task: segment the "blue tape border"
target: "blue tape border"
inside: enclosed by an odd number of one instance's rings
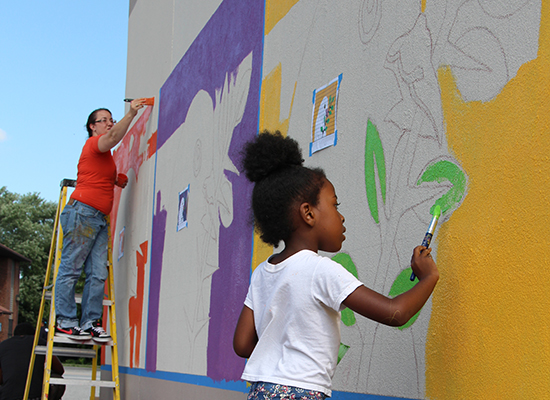
[[[186,374],[173,372],[163,371],[149,372],[143,369],[124,367],[119,367],[119,373],[123,374],[175,382],[226,390],[244,393],[248,393],[249,389],[245,381],[215,381],[206,376]],[[386,400],[390,399],[413,400],[408,398],[383,396],[348,392],[333,391],[330,400]],[[113,372],[111,365],[102,365],[101,370]]]

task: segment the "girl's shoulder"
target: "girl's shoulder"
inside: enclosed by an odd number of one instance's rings
[[[310,267],[314,266],[323,258],[313,251],[307,250],[302,250],[281,261],[277,262],[277,255],[273,255],[271,256],[256,267],[251,276],[260,275],[265,273],[270,274],[297,269],[307,269]]]
[[[297,252],[293,254],[285,259],[281,261],[276,263],[277,264],[271,262],[277,259],[276,255],[271,257],[266,260],[267,265],[272,266],[286,267],[286,266],[298,264],[301,265],[320,262],[318,261],[325,257],[323,257],[316,253],[310,250],[305,249]]]
[[[302,250],[277,263],[272,263],[273,256],[263,262],[253,271],[252,276],[258,276],[266,274],[270,275],[274,274],[289,273],[291,274],[296,273],[308,275],[333,275],[348,271],[342,265],[334,261],[330,258],[319,254],[310,250]]]

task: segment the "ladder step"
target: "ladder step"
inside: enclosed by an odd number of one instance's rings
[[[116,386],[115,382],[111,381],[106,381],[86,379],[74,379],[54,378],[50,378],[50,384],[67,385],[67,386],[72,385],[89,386],[104,387],[108,387],[115,388]]]
[[[75,301],[77,304],[81,304],[82,300],[82,294],[75,294]],[[113,304],[111,300],[106,298],[104,298],[103,302],[103,306],[110,306]],[[52,295],[51,291],[47,291],[45,294],[45,299],[51,301]]]
[[[94,358],[98,355],[94,349],[85,349],[69,347],[53,347],[53,355],[67,357],[75,357]],[[47,346],[37,345],[35,349],[35,354],[40,355],[46,355],[47,351]]]
[[[102,343],[94,341],[93,339],[81,341],[71,339],[67,337],[54,335],[54,343],[75,344],[88,345],[92,346],[95,345],[102,346],[100,345],[107,346],[113,346],[114,342],[111,340]]]

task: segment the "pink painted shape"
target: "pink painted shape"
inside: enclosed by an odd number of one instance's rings
[[[117,172],[127,175],[129,170],[133,168],[136,178],[137,183],[140,168],[144,160],[150,158],[151,149],[149,148],[150,144],[148,140],[148,147],[145,152],[140,153],[140,144],[146,133],[146,125],[150,117],[152,111],[152,107],[146,107],[143,113],[125,136],[119,146],[113,153],[113,157],[117,168]],[[122,188],[115,186],[114,191],[114,196],[113,207],[111,211],[111,237],[114,238],[117,232],[116,225],[118,211]],[[132,145],[131,150],[129,145]]]

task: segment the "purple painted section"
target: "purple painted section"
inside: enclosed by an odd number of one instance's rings
[[[235,355],[233,348],[233,337],[236,324],[244,303],[250,279],[253,229],[249,222],[250,202],[253,186],[248,182],[244,182],[242,178],[232,174],[227,178],[233,183],[234,205],[234,221],[228,228],[221,227],[220,232],[219,259],[219,269],[213,274],[211,288],[210,319],[208,337],[207,362],[207,376],[217,381],[224,380],[239,380],[245,365],[245,360]],[[244,139],[244,134],[238,140]]]
[[[146,362],[145,369],[149,372],[155,372],[157,361],[157,349],[159,305],[163,257],[167,216],[167,212],[163,207],[161,211],[161,191],[157,192],[156,209],[153,220],[153,232],[151,242],[150,279],[147,330]]]
[[[229,155],[235,165],[240,166],[239,152],[245,142],[253,138],[258,130],[259,97],[263,43],[264,0],[224,0],[163,85],[160,92],[157,152],[185,120],[191,102],[200,90],[205,90],[215,102],[215,91],[223,86],[227,74],[232,76],[246,56],[253,52],[252,69],[249,93],[242,121],[234,130]],[[214,380],[239,380],[244,366],[244,360],[236,356],[232,348],[233,333],[248,288],[252,246],[252,227],[249,223],[250,201],[252,186],[243,173],[239,176],[226,172],[227,178],[232,182],[234,199],[234,218],[231,226],[225,228],[221,224],[219,240],[219,269],[212,275],[210,316],[207,356],[207,376]],[[158,317],[158,308],[160,293],[162,254],[155,259],[155,251],[163,251],[166,220],[166,212],[160,212],[160,193],[153,223],[153,249],[151,271],[151,286],[149,294],[149,312],[146,369],[156,368]]]
[[[157,144],[157,149],[161,148],[174,131],[184,122],[190,105],[199,90],[206,90],[214,100],[215,89],[223,86],[226,74],[235,71],[242,61],[250,52],[254,52],[253,76],[250,88],[250,93],[259,88],[263,40],[264,0],[225,0],[219,7],[162,86],[160,99]],[[252,106],[257,109],[258,103]]]

